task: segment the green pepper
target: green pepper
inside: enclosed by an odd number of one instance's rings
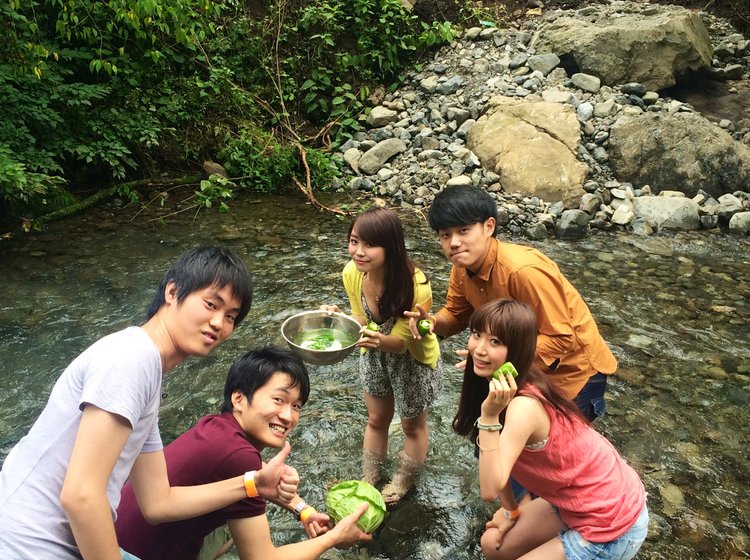
[[[370,321],[367,325],[366,327],[368,330],[378,332],[379,330],[379,325],[373,321]]]
[[[422,336],[429,334],[432,324],[429,319],[423,319],[418,322],[417,327],[418,332]]]
[[[506,362],[493,372],[492,376],[496,379],[500,379],[501,375],[511,374],[513,378],[517,377],[518,373],[516,369],[511,362]]]

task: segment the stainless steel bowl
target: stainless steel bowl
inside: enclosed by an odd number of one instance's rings
[[[303,312],[294,315],[285,320],[281,328],[281,334],[290,347],[307,363],[318,365],[328,365],[336,363],[344,359],[354,350],[356,341],[360,338],[360,331],[361,325],[355,320],[347,315],[340,313],[329,313],[325,311],[316,310]],[[301,333],[322,328],[338,330],[345,334],[347,339],[354,341],[338,349],[332,350],[315,350],[303,347],[295,343]]]

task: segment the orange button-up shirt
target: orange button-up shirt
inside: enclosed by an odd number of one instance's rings
[[[445,307],[437,314],[448,326],[447,336],[461,332],[466,328],[473,311],[489,301],[500,299],[511,299],[530,304],[536,315],[538,332],[535,365],[549,376],[550,381],[568,398],[574,398],[592,375],[598,373],[613,374],[617,368],[617,361],[602,337],[588,307],[578,292],[563,275],[556,264],[542,253],[533,248],[501,242],[492,237],[490,248],[480,269],[475,275],[464,268],[452,266]]]

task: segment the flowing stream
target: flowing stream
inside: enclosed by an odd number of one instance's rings
[[[619,350],[620,370],[609,386],[607,415],[596,424],[644,477],[651,513],[649,536],[638,559],[747,559],[750,548],[750,477],[748,413],[750,398],[750,238],[695,232],[647,237],[597,232],[578,242],[510,240],[535,246],[554,259],[588,302],[606,339]],[[345,263],[347,222],[314,211],[298,197],[260,196],[233,203],[230,213],[203,212],[195,221],[187,213],[159,222],[141,216],[131,221],[134,209],[107,207],[50,226],[49,231],[0,242],[0,461],[28,429],[44,405],[51,386],[68,362],[98,337],[143,320],[145,308],[165,269],[184,249],[199,244],[223,243],[240,253],[254,273],[255,299],[249,316],[226,344],[207,359],[192,360],[167,374],[160,424],[166,443],[219,406],[226,373],[234,358],[250,346],[283,342],[278,329],[287,316],[328,302],[348,306],[339,276]],[[392,559],[479,559],[478,538],[494,507],[480,500],[472,444],[451,432],[462,373],[447,366],[444,391],[430,411],[431,451],[416,490],[389,514],[372,543],[348,550],[328,552],[323,558]],[[339,480],[357,478],[365,415],[355,357],[332,366],[309,366],[313,391],[292,439],[292,461],[303,477],[300,495],[322,508],[326,489]],[[436,307],[444,302],[450,268],[422,214],[402,209],[411,255],[431,276]],[[274,539],[278,545],[305,537],[298,522],[272,506],[268,509]],[[441,343],[448,366],[466,342],[465,333]],[[397,421],[392,427],[391,456],[400,447],[402,435]]]

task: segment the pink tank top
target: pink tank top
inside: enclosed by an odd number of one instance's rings
[[[634,524],[645,504],[645,489],[637,473],[624,461],[611,443],[595,430],[577,419],[570,419],[551,406],[534,385],[527,385],[519,394],[537,398],[543,405],[550,419],[550,430],[546,445],[537,449],[524,448],[512,470],[512,476],[532,493],[543,498],[558,508],[561,519],[570,528],[574,529],[590,542],[609,542],[621,536]]]

